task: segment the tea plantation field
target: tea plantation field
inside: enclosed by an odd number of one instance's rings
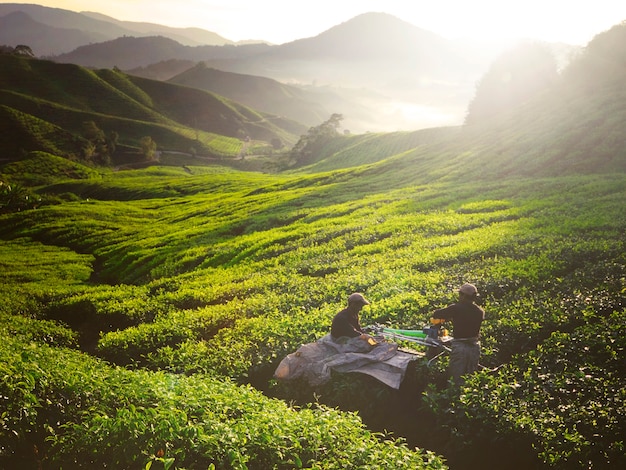
[[[619,468],[626,465],[626,373],[623,366],[626,341],[626,178],[622,173],[541,177],[433,178],[431,173],[387,162],[383,173],[375,163],[327,172],[272,175],[240,172],[218,167],[157,167],[125,172],[86,170],[77,178],[51,177],[21,194],[32,202],[25,210],[10,210],[8,195],[0,219],[0,321],[0,467],[8,468],[20,461],[21,468],[325,468],[498,468],[504,462],[512,468]],[[469,377],[461,389],[448,388],[445,356],[429,368],[423,360],[413,362],[401,390],[392,390],[360,374],[335,374],[331,382],[315,391],[300,383],[278,383],[271,377],[281,358],[328,332],[331,320],[351,292],[363,292],[372,303],[362,311],[362,324],[380,323],[403,328],[426,327],[431,311],[455,300],[455,288],[467,281],[477,285],[487,317],[482,330],[483,370]]]

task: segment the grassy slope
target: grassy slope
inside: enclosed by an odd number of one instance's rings
[[[38,188],[40,193],[76,200],[1,217],[2,261],[6,279],[2,312],[13,329],[26,332],[30,326],[11,324],[14,315],[61,321],[75,330],[81,348],[112,363],[175,373],[170,382],[185,390],[195,385],[175,376],[205,374],[256,385],[268,395],[304,401],[315,399],[309,390],[269,381],[280,358],[328,331],[329,321],[351,291],[363,291],[374,302],[363,314],[363,323],[383,322],[402,327],[423,326],[432,310],[453,300],[455,286],[468,280],[478,284],[488,316],[484,329],[482,363],[487,366],[506,365],[496,373],[476,373],[459,395],[445,388],[445,359],[431,369],[417,363],[404,390],[394,392],[358,375],[335,377],[331,384],[316,391],[318,401],[358,412],[373,429],[390,429],[414,444],[441,452],[457,468],[496,466],[506,459],[525,467],[623,466],[623,446],[626,379],[623,372],[626,276],[624,153],[618,138],[608,148],[584,147],[584,166],[572,145],[605,135],[616,119],[611,115],[582,137],[576,120],[564,112],[506,125],[344,138],[329,147],[326,157],[336,155],[356,166],[333,171],[271,176],[202,168],[158,168],[61,181]],[[17,441],[8,432],[0,435],[9,450],[35,443],[61,461],[76,451],[75,441],[88,453],[105,440],[113,455],[151,453],[159,436],[174,438],[149,427],[154,417],[147,412],[113,415],[105,405],[79,417],[48,404],[37,412],[54,429],[20,420]],[[254,463],[281,462],[282,443],[261,444],[262,438],[238,432],[267,421],[227,415],[225,428],[214,434],[187,422],[176,435],[221,436],[228,432]],[[124,396],[130,404],[146,407],[141,391],[166,377],[138,371],[118,380],[115,372],[90,359],[84,362],[99,372],[106,393]],[[72,345],[72,334],[44,323],[24,341],[35,344],[4,361],[19,364],[33,354],[65,358],[65,352],[40,351],[38,343]],[[583,117],[597,114],[602,103],[621,103],[620,91],[606,84],[608,94],[578,95]],[[175,409],[195,410],[179,393],[149,400]],[[69,392],[71,403],[90,408],[89,387]],[[23,373],[49,383],[68,382],[56,368],[49,374]],[[166,453],[184,463],[186,444],[171,441]],[[257,398],[239,398],[246,410],[276,406]],[[217,437],[190,441],[193,448],[210,449],[207,440],[232,450]],[[145,448],[140,448],[121,430],[136,425]],[[21,381],[17,380],[2,395],[18,397]],[[308,437],[302,455],[319,460]],[[227,389],[215,408],[232,407]],[[346,457],[332,454],[326,463],[340,467]],[[325,421],[302,418],[312,428],[324,429]],[[71,425],[62,431],[53,427],[61,415]],[[28,254],[12,262],[9,254],[16,250]],[[319,162],[331,168],[342,166],[328,158]],[[41,439],[55,431],[52,448]],[[32,386],[42,403],[50,396]],[[282,422],[272,435],[294,427]],[[37,264],[27,262],[35,252],[41,254]]]
[[[268,78],[225,72],[212,68],[201,63],[168,80],[169,82],[210,91],[256,109],[264,110],[273,114],[283,116],[289,116],[293,119],[311,126],[317,125],[327,119],[330,114],[321,104],[315,102],[315,97],[295,87],[286,85]]]
[[[405,327],[423,325],[431,310],[451,300],[453,287],[466,279],[478,283],[490,318],[485,328],[483,363],[490,367],[507,361],[506,375],[489,383],[491,391],[516,382],[531,386],[529,353],[557,332],[574,332],[587,321],[597,323],[623,303],[624,251],[623,201],[626,194],[624,175],[554,177],[472,183],[416,183],[379,174],[365,168],[307,176],[272,176],[228,172],[208,173],[203,168],[190,168],[191,173],[178,169],[155,169],[106,175],[101,179],[49,186],[46,191],[71,192],[91,199],[47,207],[6,218],[2,238],[24,237],[92,256],[90,283],[44,285],[36,282],[18,289],[36,302],[31,306],[8,292],[5,308],[65,322],[81,333],[81,346],[113,362],[189,374],[209,373],[268,388],[267,379],[280,359],[303,343],[323,335],[334,312],[342,306],[345,294],[356,289],[367,293],[374,305],[364,316],[364,322],[379,321]],[[398,403],[391,392],[353,376],[341,385],[319,391],[322,401],[332,405],[354,403],[372,426],[394,427],[415,444],[438,449],[453,460],[461,455],[420,434],[418,404],[410,401],[402,419],[393,406],[367,408],[373,397],[358,389],[377,391],[386,403]],[[511,423],[504,431],[511,442],[499,450],[528,458],[531,444],[566,463],[572,461],[550,448],[570,446],[550,436],[550,422],[539,420],[529,435],[504,411],[472,410],[482,417],[486,434],[495,422]],[[605,444],[622,429],[614,422],[594,438],[581,429],[571,435]],[[561,392],[574,407],[584,409],[588,396],[577,398],[564,382]],[[297,398],[298,391],[269,388],[267,393]],[[555,411],[538,403],[521,416]],[[423,380],[441,381],[441,372],[419,371]],[[99,342],[85,327],[85,320],[104,333]],[[608,388],[623,386],[622,375],[603,381]],[[501,397],[504,410],[519,406],[518,400]],[[590,356],[578,358],[579,366],[589,369]],[[569,427],[568,413],[553,416]],[[621,343],[601,345],[617,353]],[[619,413],[619,405],[612,405],[602,413]],[[582,446],[572,458],[591,454]],[[601,380],[590,368],[589,380]],[[558,348],[542,354],[558,356]],[[501,452],[491,452],[494,459],[502,458]]]
[[[0,76],[0,104],[45,121],[79,137],[84,120],[92,120],[106,132],[115,131],[120,135],[120,143],[137,146],[142,136],[151,135],[160,148],[187,152],[191,147],[200,147],[199,152],[211,155],[236,155],[241,147],[240,139],[248,136],[268,143],[275,137],[286,143],[292,142],[303,128],[296,123],[262,114],[230,101],[205,92],[128,76],[111,70],[92,71],[78,66],[2,55],[0,59],[3,72]],[[76,154],[76,145],[68,147],[61,132],[58,137],[50,136],[45,146],[27,145],[24,150],[48,150],[56,146],[64,154]],[[0,150],[9,158],[14,158],[15,151],[7,133]],[[225,148],[222,141],[229,138],[235,145]],[[28,126],[22,126],[22,132],[28,133]],[[190,102],[194,103],[194,108],[184,105]]]
[[[409,153],[400,157],[407,170],[421,167],[425,160],[437,159],[442,162],[439,171],[424,173],[431,179],[455,177],[480,178],[499,178],[513,176],[537,176],[626,171],[626,136],[623,131],[626,120],[626,92],[622,84],[626,77],[623,64],[626,53],[623,46],[626,35],[626,26],[619,25],[595,38],[581,55],[562,72],[559,80],[540,94],[484,122],[461,128],[430,129],[409,133],[388,134],[384,136],[341,136],[318,156],[318,162],[306,169],[312,172],[329,170],[377,162],[404,152]],[[397,169],[399,161],[381,165],[381,171]]]

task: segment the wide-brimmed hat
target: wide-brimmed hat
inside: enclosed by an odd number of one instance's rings
[[[348,298],[348,304],[357,304],[368,305],[371,303],[360,293],[352,293]]]
[[[472,297],[478,296],[479,295],[477,289],[475,285],[468,283],[464,283],[459,289],[459,293]]]

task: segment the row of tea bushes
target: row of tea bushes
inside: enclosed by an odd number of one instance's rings
[[[446,468],[442,460],[433,454],[409,449],[404,443],[366,430],[358,416],[321,408],[294,409],[280,400],[270,399],[250,387],[237,386],[228,381],[199,374],[189,377],[160,372],[142,372],[113,367],[77,351],[11,338],[3,332],[0,336],[0,418],[0,466],[18,465],[22,468],[144,468],[153,461],[177,468],[231,468],[235,469],[300,468],[374,468],[437,469]]]
[[[623,374],[624,356],[626,352],[626,313],[623,309],[608,315],[599,315],[589,312],[585,323],[571,331],[555,332],[534,350],[514,361],[494,374],[483,373],[471,376],[459,396],[430,390],[430,398],[433,409],[447,409],[447,413],[440,413],[440,426],[448,428],[451,435],[465,438],[464,448],[471,449],[492,436],[501,436],[500,441],[493,443],[496,448],[514,442],[534,448],[539,461],[554,468],[623,468],[626,464],[626,420],[626,379]]]

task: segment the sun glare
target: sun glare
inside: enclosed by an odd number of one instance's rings
[[[177,27],[199,27],[214,32],[230,40],[263,39],[275,43],[282,43],[316,35],[334,26],[366,12],[386,12],[421,28],[451,39],[468,38],[493,41],[505,41],[514,38],[529,38],[546,41],[585,45],[595,35],[626,20],[626,3],[612,0],[598,0],[591,2],[564,0],[528,0],[524,2],[493,0],[440,0],[436,2],[408,2],[404,0],[367,0],[356,2],[341,2],[322,0],[307,5],[289,0],[266,0],[262,2],[247,0],[165,0],[157,2],[149,0],[94,0],[87,3],[81,0],[41,0],[35,3],[40,5],[77,11],[89,11],[101,13],[121,20],[157,23]],[[34,3],[28,0],[16,3]]]

